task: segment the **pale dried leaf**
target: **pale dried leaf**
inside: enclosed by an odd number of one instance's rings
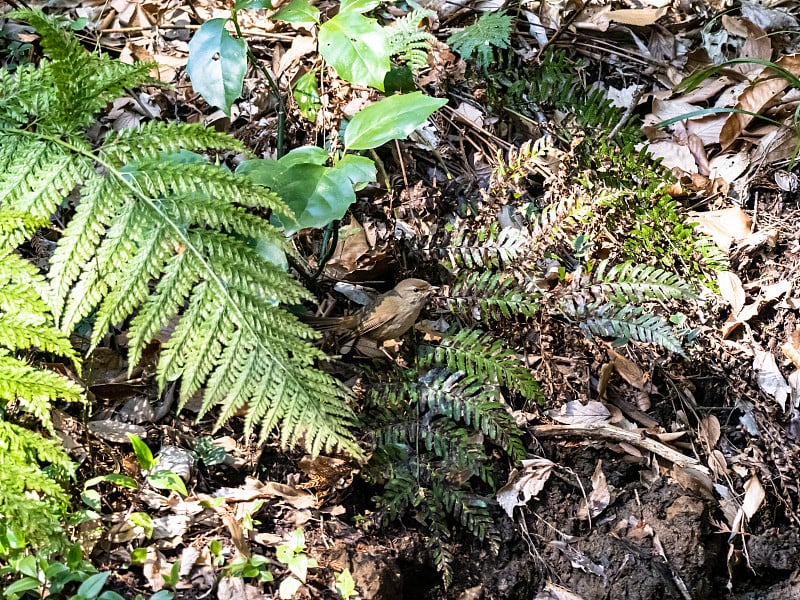
[[[717,271],[717,279],[721,296],[731,307],[731,315],[734,317],[740,313],[745,304],[746,298],[746,294],[740,278],[734,273],[730,271]]]
[[[667,7],[661,8],[629,9],[611,10],[604,15],[609,21],[621,24],[637,26],[648,26],[653,24],[667,12]]]
[[[142,438],[146,437],[146,429],[141,426],[122,422],[110,419],[91,421],[87,423],[87,428],[90,433],[104,440],[115,443],[129,443],[130,441],[128,434],[132,434]]]
[[[556,584],[551,581],[548,581],[544,588],[534,597],[534,600],[585,600],[585,598],[573,592],[566,588]]]
[[[752,518],[761,506],[765,498],[765,490],[757,477],[753,476],[744,484],[745,495],[742,505],[742,509],[748,520]]]
[[[554,540],[547,544],[559,550],[569,559],[572,566],[579,569],[583,572],[593,574],[600,577],[604,577],[605,570],[602,566],[595,563],[583,553],[568,545],[566,542]]]
[[[157,549],[153,546],[147,546],[146,557],[142,566],[142,573],[146,579],[148,587],[154,591],[158,591],[164,588],[164,580],[162,572],[167,565],[165,556]]]
[[[782,30],[796,30],[800,28],[800,23],[797,18],[785,10],[777,7],[773,8],[769,8],[762,3],[748,0],[742,0],[740,7],[741,15],[765,31],[770,32]]]
[[[745,150],[735,153],[728,153],[715,156],[709,163],[709,177],[713,179],[720,178],[730,184],[736,180],[745,172],[752,162],[750,152]]]
[[[717,450],[713,450],[710,454],[708,460],[708,466],[715,475],[720,478],[727,474],[728,470],[727,466],[727,462],[721,451]]]
[[[750,233],[752,219],[738,206],[725,209],[702,212],[693,212],[689,215],[696,221],[701,232],[711,237],[720,248],[727,252],[730,248],[733,242],[745,239]]]
[[[515,469],[510,473],[508,482],[496,493],[497,500],[509,516],[513,518],[513,511],[516,506],[524,506],[531,498],[535,497],[540,493],[550,476],[556,464],[546,459],[530,459],[522,461],[522,470]]]
[[[754,82],[741,94],[736,105],[736,109],[756,114],[760,114],[785,90],[789,83],[785,78],[764,67],[760,67],[764,72],[763,76]],[[749,114],[737,113],[731,113],[720,135],[720,140],[723,150],[737,140],[742,132],[750,123],[754,117]],[[782,56],[775,63],[796,77],[800,74],[800,54]]]
[[[592,489],[587,499],[583,500],[578,510],[577,515],[579,519],[594,518],[606,509],[611,501],[611,494],[613,487],[608,484],[605,476],[602,470],[602,460],[599,460],[591,479]]]
[[[609,355],[612,363],[616,371],[626,382],[635,388],[641,390],[646,389],[646,384],[644,372],[633,362],[623,356],[612,349],[609,349]]]
[[[701,420],[699,434],[702,439],[708,448],[713,448],[717,443],[720,437],[721,429],[719,421],[715,415],[709,415]]]
[[[607,423],[610,419],[610,412],[602,403],[595,401],[587,402],[585,405],[576,400],[565,403],[558,412],[552,410],[547,412],[548,416],[558,422],[563,424],[587,426],[597,424]]]
[[[753,364],[753,368],[756,374],[757,382],[761,390],[768,395],[774,398],[784,412],[785,411],[787,398],[792,391],[779,369],[775,357],[772,353],[763,351],[755,346],[754,350],[755,356]]]

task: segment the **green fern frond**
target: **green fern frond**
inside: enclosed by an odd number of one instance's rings
[[[575,195],[570,195],[553,204],[547,206],[535,217],[531,227],[531,235],[538,240],[542,240],[549,234],[553,235],[557,232],[567,230],[585,216],[587,210],[583,205],[579,196]]]
[[[454,372],[459,371],[490,384],[499,384],[517,392],[525,398],[531,400],[542,401],[542,393],[538,383],[529,370],[525,368],[513,351],[507,349],[503,341],[479,330],[465,328],[452,335],[446,336],[438,346],[424,345],[420,347],[420,364],[424,366],[439,365],[446,366]]]
[[[431,33],[419,28],[422,20],[437,14],[433,11],[420,8],[413,10],[402,18],[395,20],[392,27],[388,28],[387,45],[392,56],[396,56],[414,72],[418,71],[427,66],[427,55],[432,43],[436,39]]]
[[[349,394],[334,378],[313,367],[324,355],[311,343],[317,334],[280,306],[306,299],[310,294],[286,272],[258,252],[265,245],[289,252],[285,237],[266,220],[249,213],[248,207],[291,215],[291,210],[274,192],[186,152],[244,148],[234,139],[194,125],[147,124],[137,129],[108,135],[98,150],[93,148],[84,130],[98,111],[124,90],[146,80],[146,66],[130,67],[86,51],[52,19],[34,11],[19,13],[35,24],[52,59],[14,79],[17,90],[27,91],[29,104],[16,104],[0,90],[0,110],[7,108],[0,122],[0,203],[48,217],[69,193],[80,190],[76,211],[66,228],[51,261],[49,301],[62,329],[68,332],[85,318],[94,318],[93,345],[103,337],[109,326],[131,318],[129,364],[134,368],[146,344],[168,324],[175,325],[163,347],[157,373],[161,387],[181,377],[180,405],[207,383],[201,414],[219,406],[219,426],[240,408],[248,408],[245,426],[249,432],[258,429],[262,439],[278,427],[283,447],[302,442],[312,454],[338,447],[360,455],[352,431],[356,416],[348,404]],[[76,73],[86,80],[75,84]]]
[[[599,292],[606,295],[610,300],[618,304],[629,302],[640,302],[644,299],[655,299],[659,300],[676,299],[686,300],[696,297],[688,283],[676,274],[650,265],[627,262],[609,268],[609,261],[602,261],[597,267],[593,275],[594,279],[603,282],[596,285]]]
[[[420,389],[418,398],[421,406],[433,415],[440,415],[475,428],[505,451],[515,460],[523,458],[525,453],[521,438],[522,433],[517,426],[505,404],[501,402],[497,388],[474,377],[452,372],[446,369],[433,369],[419,380],[425,385]]]
[[[36,418],[43,428],[54,433],[51,414],[55,400],[79,402],[83,393],[78,385],[55,372],[37,368],[15,356],[18,351],[40,350],[67,358],[78,367],[77,357],[66,336],[55,329],[48,307],[41,296],[47,289],[47,283],[34,266],[14,253],[13,249],[41,223],[39,219],[2,207],[0,211],[0,523],[0,558],[9,547],[9,538],[15,538],[13,547],[23,549],[28,547],[45,552],[62,548],[67,541],[60,524],[69,503],[68,497],[54,473],[66,478],[74,476],[75,468],[60,443],[6,420],[23,412]]]
[[[37,433],[4,420],[0,418],[0,519],[5,524],[0,534],[1,547],[9,548],[7,537],[14,536],[17,548],[23,546],[45,553],[62,549],[68,541],[61,525],[69,505],[69,497],[58,480],[45,472],[58,473],[65,478],[73,477],[76,465],[71,462],[60,443],[43,437]]]
[[[681,343],[671,325],[662,316],[646,313],[643,307],[635,305],[627,305],[620,307],[598,301],[586,305],[575,302],[567,302],[563,304],[566,313],[577,318],[582,329],[591,335],[614,339],[613,343],[615,347],[624,345],[631,341],[656,344],[685,357]]]
[[[55,85],[58,102],[36,102],[30,106],[34,111],[30,116],[36,123],[38,133],[71,137],[93,123],[95,114],[130,89],[150,80],[149,73],[154,66],[150,63],[139,63],[128,65],[98,53],[89,54],[58,19],[36,10],[21,10],[13,12],[11,17],[29,22],[41,37],[41,44],[50,60],[39,66],[41,81],[51,82]],[[22,99],[36,97],[25,88],[17,91]],[[27,76],[22,81],[27,82]]]
[[[531,317],[540,310],[539,295],[521,289],[514,277],[501,273],[494,273],[490,271],[467,271],[455,284],[449,296],[448,301],[454,312],[477,322],[499,321],[503,319],[515,320],[518,316]]]
[[[394,422],[374,432],[378,449],[415,447],[421,443],[426,451],[432,453],[436,460],[445,461],[447,466],[442,466],[442,471],[446,470],[448,466],[472,476],[476,476],[489,485],[494,486],[492,470],[488,465],[488,457],[481,442],[474,432],[446,419],[436,420],[428,424],[415,419],[402,423]]]
[[[496,12],[486,12],[481,15],[474,24],[454,33],[448,38],[447,43],[466,60],[470,59],[474,53],[476,66],[480,69],[487,69],[494,57],[494,48],[504,49],[509,47],[513,18],[502,11]]]
[[[242,144],[230,136],[198,124],[151,121],[134,128],[125,129],[107,136],[99,153],[101,161],[114,164],[133,163],[149,160],[156,160],[183,150],[193,151],[226,150],[246,151]]]
[[[511,263],[522,255],[528,245],[529,241],[525,233],[514,227],[499,228],[496,223],[489,227],[472,231],[467,228],[453,239],[446,251],[452,267],[463,267],[468,269],[481,268],[500,268]]]

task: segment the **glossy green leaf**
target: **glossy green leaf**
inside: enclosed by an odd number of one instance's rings
[[[278,161],[262,159],[245,161],[237,169],[237,173],[245,176],[258,183],[269,187],[280,195],[294,212],[294,219],[281,215],[277,215],[288,234],[306,228],[321,228],[333,221],[342,218],[355,199],[355,190],[376,179],[375,164],[368,158],[347,155],[332,167],[325,166],[329,155],[319,147],[308,146],[295,149]]]
[[[411,94],[391,96],[369,106],[355,115],[347,127],[344,138],[345,147],[354,150],[362,150],[375,148],[393,139],[404,139],[425,122],[432,113],[446,104],[448,100],[423,95],[420,91]]]
[[[167,489],[176,491],[187,497],[188,493],[184,481],[174,472],[167,470],[161,470],[153,473],[148,477],[148,482],[154,487],[158,489]]]
[[[341,0],[339,12],[342,13],[352,12],[357,13],[363,13],[372,10],[380,5],[380,0]]]
[[[373,19],[367,18],[356,12],[342,12],[322,25],[319,31],[319,49],[325,60],[336,69],[337,74],[343,79],[353,84],[369,86],[383,91],[385,74],[390,70],[390,54],[384,29]]]
[[[237,10],[257,9],[262,8],[270,9],[273,8],[271,0],[236,0],[234,7]]]
[[[228,19],[210,19],[202,24],[189,43],[189,55],[187,63],[187,69],[194,89],[203,96],[208,103],[221,109],[226,115],[230,115],[230,109],[233,103],[241,94],[246,68],[246,43],[244,39],[233,38],[224,27]]]
[[[142,439],[133,434],[127,434],[130,440],[132,445],[138,462],[142,470],[149,470],[156,464],[151,450]]]
[[[316,7],[310,4],[309,0],[292,0],[287,4],[283,5],[272,17],[274,20],[287,22],[295,24],[313,24],[319,22],[320,10]]]
[[[96,598],[100,593],[110,575],[110,572],[105,572],[101,573],[98,573],[90,577],[83,582],[78,589],[78,594],[88,599],[91,598]]]
[[[292,88],[294,99],[303,117],[312,122],[316,121],[317,114],[322,105],[320,99],[317,81],[317,70],[311,70],[306,73],[296,81]]]
[[[4,591],[4,596],[9,597],[16,597],[15,594],[20,594],[26,591],[39,589],[42,584],[36,578],[30,577],[24,577],[10,584]]]

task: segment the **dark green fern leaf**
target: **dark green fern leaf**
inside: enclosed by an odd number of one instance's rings
[[[696,296],[687,282],[674,273],[653,266],[628,262],[609,268],[608,261],[603,261],[597,267],[593,274],[594,279],[603,283],[597,284],[598,291],[617,304],[640,302],[645,299],[665,300],[672,299],[690,299]]]
[[[445,366],[454,371],[461,371],[488,384],[498,384],[518,392],[525,398],[530,400],[541,401],[542,397],[540,386],[529,370],[525,368],[515,353],[507,349],[503,341],[476,329],[463,329],[452,335],[446,336],[438,346],[430,346],[424,345],[420,347],[421,364],[427,366],[436,364]]]
[[[522,254],[526,247],[528,240],[524,232],[513,227],[509,227],[501,229],[495,225],[488,228],[480,228],[475,231],[467,229],[455,237],[446,251],[452,267],[463,267],[470,269],[485,267],[490,268],[500,268],[511,263]]]
[[[643,307],[635,305],[626,305],[621,308],[613,304],[597,302],[581,307],[577,303],[566,311],[579,319],[581,328],[589,334],[605,338],[613,338],[613,346],[623,346],[631,341],[656,344],[680,355],[685,355],[683,348],[672,326],[662,316],[651,314],[646,314]]]
[[[539,311],[539,294],[523,290],[513,276],[485,271],[467,271],[454,285],[448,300],[455,313],[477,322],[486,322],[516,319],[520,317],[530,318]]]

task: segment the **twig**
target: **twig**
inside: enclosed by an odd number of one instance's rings
[[[533,427],[532,433],[536,438],[567,436],[607,439],[630,444],[656,454],[682,468],[691,468],[710,476],[710,470],[695,459],[689,457],[655,440],[645,437],[639,433],[604,424],[584,426],[580,425],[545,425]]]
[[[560,37],[583,11],[585,7],[585,3],[581,2],[580,6],[565,20],[554,34],[541,48],[535,57],[535,61],[538,63],[546,50],[560,38]]]
[[[626,109],[620,119],[608,135],[606,139],[612,140],[631,117],[637,106],[640,99],[644,92],[645,88],[644,86],[637,86],[637,87],[631,99],[630,105]]]

